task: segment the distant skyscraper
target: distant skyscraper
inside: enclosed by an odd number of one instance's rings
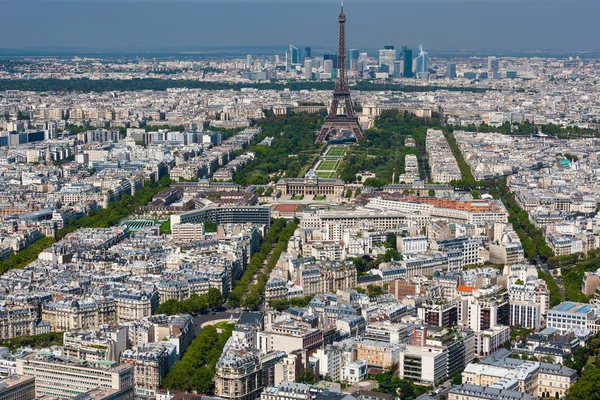
[[[304,66],[305,70],[304,71],[304,75],[305,79],[310,80],[312,79],[312,72],[313,64],[313,60],[309,58],[306,58],[304,62]]]
[[[288,49],[285,54],[285,63],[286,71],[290,71],[292,68],[292,58],[291,53]]]
[[[412,78],[413,76],[412,69],[413,65],[412,50],[407,48],[406,46],[403,46],[403,76],[407,78]]]
[[[328,60],[324,60],[324,73],[326,73],[331,74],[331,73],[333,69],[333,61],[329,59]]]
[[[488,76],[491,78],[495,78],[499,72],[499,61],[495,56],[492,56],[488,57]]]
[[[252,55],[250,54],[248,54],[246,60],[247,67],[250,67],[252,64]]]
[[[292,45],[290,45],[289,48],[289,50],[291,58],[291,63],[292,65],[296,65],[300,64],[298,48]]]
[[[393,75],[394,78],[400,78],[402,74],[403,68],[403,63],[404,62],[396,60],[394,64]]]
[[[304,59],[311,58],[312,58],[312,51],[311,47],[305,47],[304,50],[304,55],[303,53]]]
[[[379,66],[381,71],[387,70],[390,74],[394,74],[394,64],[396,60],[397,56],[396,51],[393,46],[385,46],[384,49],[379,49]]]
[[[446,73],[445,75],[447,79],[448,78],[452,79],[456,78],[456,63],[452,62],[447,62]]]
[[[337,55],[331,54],[324,54],[323,59],[326,60],[332,60],[333,64],[333,68],[336,69],[337,67]]]
[[[428,62],[429,58],[428,53],[423,50],[423,48],[422,43],[419,47],[419,55],[416,59],[416,69],[417,77],[422,78],[427,78],[428,76]]]
[[[350,70],[357,71],[357,65],[359,57],[359,50],[357,49],[348,49],[347,51],[348,69]]]

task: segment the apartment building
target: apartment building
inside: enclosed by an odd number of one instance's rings
[[[551,309],[547,312],[546,321],[547,327],[556,329],[563,333],[578,329],[589,329],[590,326],[594,324],[598,317],[597,309],[593,306],[588,304],[569,302],[564,302]]]
[[[471,384],[463,384],[459,385],[453,386],[448,393],[448,400],[537,400],[537,397],[527,393],[520,392],[516,390],[504,389],[501,387],[487,387]]]
[[[157,391],[160,387],[163,380],[172,365],[177,361],[178,357],[175,344],[162,341],[138,346],[136,348],[125,350],[121,355],[120,360],[122,365],[131,365],[134,367],[135,387],[135,392],[137,396],[155,396]]]
[[[45,303],[42,310],[42,320],[49,323],[53,331],[67,331],[84,328],[97,327],[101,325],[117,323],[116,301],[112,298],[89,298],[89,299],[66,301],[56,301]]]
[[[435,386],[447,376],[448,356],[447,349],[435,346],[421,346],[407,345],[405,349],[400,352],[399,367],[399,375],[401,379],[410,379],[423,384]]]
[[[509,326],[501,325],[497,325],[483,331],[475,332],[475,342],[476,354],[479,356],[488,356],[504,346],[504,344],[510,340],[510,330]]]
[[[239,344],[233,336],[227,342],[220,358],[217,363],[215,375],[215,394],[220,397],[225,399],[246,400],[255,400],[260,398],[263,386],[262,383],[262,369],[258,350],[244,348]]]
[[[390,368],[399,361],[399,355],[401,351],[401,346],[397,344],[393,344],[385,342],[380,342],[367,339],[362,339],[355,343],[356,358],[365,361],[369,367],[375,367],[383,369]]]
[[[14,304],[16,305],[4,305],[0,307],[0,339],[4,340],[22,336],[31,336],[36,334],[37,309],[31,305]]]
[[[57,357],[46,351],[35,352],[16,359],[16,370],[17,374],[31,377],[35,377],[35,387],[36,397],[45,396],[72,399],[93,389],[100,388],[123,390],[134,388],[134,368],[129,365],[117,365],[113,362],[101,361],[94,363],[69,360]]]
[[[70,359],[85,360],[89,362],[96,362],[104,360],[109,361],[118,362],[120,355],[127,347],[127,328],[115,326],[102,326],[97,330],[83,330],[67,332],[63,333],[63,355]]]
[[[31,376],[14,375],[0,380],[0,400],[32,400],[36,398],[35,385],[35,377]]]

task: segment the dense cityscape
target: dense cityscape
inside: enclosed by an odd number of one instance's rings
[[[337,19],[337,50],[290,45],[273,54],[139,56],[0,56],[0,400],[66,399],[87,400],[528,400],[548,398],[572,400],[600,398],[600,136],[600,60],[584,53],[557,56],[437,55],[423,43],[419,47],[383,45],[377,51],[346,48],[345,26],[357,19],[343,5]]]

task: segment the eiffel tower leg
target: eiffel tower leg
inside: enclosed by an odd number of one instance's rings
[[[325,141],[330,130],[330,127],[325,125],[326,126],[323,126],[318,134],[316,141],[316,143],[321,143]]]

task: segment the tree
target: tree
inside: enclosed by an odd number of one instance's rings
[[[386,184],[383,180],[376,178],[368,178],[363,182],[363,186],[367,187],[372,186],[370,187],[380,188],[386,185]]]
[[[386,237],[386,247],[396,249],[396,235],[393,233],[388,233]]]
[[[462,372],[459,372],[455,373],[452,379],[452,384],[454,385],[458,385],[462,384]]]
[[[372,284],[371,284],[367,286],[367,292],[369,296],[378,296],[383,294],[383,288],[380,286]]]
[[[315,381],[315,375],[314,371],[309,368],[304,368],[301,372],[299,376],[296,381],[302,383],[309,384],[313,384]]]
[[[384,262],[397,261],[401,260],[402,258],[401,254],[394,248],[386,250],[386,251],[383,258]]]
[[[431,189],[428,192],[428,196],[431,197],[435,197],[435,190]]]
[[[221,306],[223,303],[223,297],[221,291],[215,288],[210,288],[207,293],[207,298],[208,304],[211,308],[215,308]]]
[[[213,379],[214,373],[205,365],[201,366],[203,367],[198,368],[191,379],[191,385],[197,393],[206,393],[213,385]]]

